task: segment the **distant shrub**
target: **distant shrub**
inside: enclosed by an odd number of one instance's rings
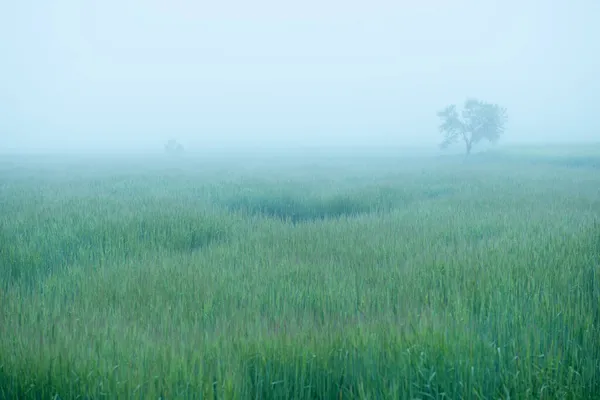
[[[165,152],[168,154],[172,155],[176,155],[183,154],[184,150],[184,147],[174,139],[170,139],[165,145]]]

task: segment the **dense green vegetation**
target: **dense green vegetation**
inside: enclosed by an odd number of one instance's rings
[[[595,398],[600,392],[600,177],[597,158],[532,158],[509,153],[486,157],[475,155],[470,161],[425,159],[400,162],[383,158],[304,162],[222,163],[190,160],[108,161],[38,160],[4,159],[0,171],[0,398],[165,398],[258,399],[423,398]]]

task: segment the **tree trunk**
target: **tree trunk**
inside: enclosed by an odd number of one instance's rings
[[[468,157],[470,155],[472,147],[472,142],[468,140],[465,141],[466,147],[466,156]]]

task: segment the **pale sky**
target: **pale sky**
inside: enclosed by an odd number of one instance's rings
[[[0,145],[8,150],[74,148],[91,149],[160,148],[172,136],[191,149],[209,146],[294,146],[322,144],[436,146],[440,139],[435,112],[450,103],[461,103],[470,96],[507,106],[509,117],[504,143],[600,140],[600,0],[545,1],[427,0],[415,1],[389,1],[307,0],[295,3],[270,0],[245,1],[137,0],[7,0],[0,2]]]

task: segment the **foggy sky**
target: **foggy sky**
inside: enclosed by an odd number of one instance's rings
[[[191,148],[228,145],[247,146],[290,146],[335,144],[436,145],[440,140],[435,112],[450,103],[462,103],[469,95],[508,107],[509,121],[504,143],[600,140],[600,120],[596,116],[600,101],[600,0],[548,1],[516,1],[457,0],[387,1],[309,0],[294,3],[271,0],[244,1],[138,0],[19,0],[0,3],[0,150],[80,148],[93,149],[160,148],[172,136]]]

